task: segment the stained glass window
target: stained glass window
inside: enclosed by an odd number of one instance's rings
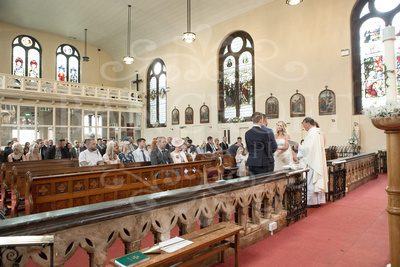
[[[67,44],[63,44],[57,48],[56,53],[56,80],[61,81],[66,81],[70,82],[79,83],[80,81],[80,57],[79,53],[76,48],[71,45]]]
[[[219,104],[219,120],[222,122],[226,122],[235,118],[242,118],[249,120],[254,111],[254,48],[253,41],[249,34],[242,31],[234,33],[227,37],[220,49],[219,55],[220,69]]]
[[[355,106],[354,110],[356,114],[361,113],[362,109],[368,108],[372,105],[383,105],[386,101],[386,93],[385,70],[383,59],[384,51],[384,47],[382,41],[382,32],[383,28],[389,25],[395,26],[396,32],[396,43],[395,47],[397,60],[397,80],[400,82],[400,0],[364,0],[357,3],[354,8],[352,14],[352,26],[351,24],[352,35],[353,63],[354,102]],[[399,84],[398,91],[400,90]]]
[[[12,74],[19,76],[28,76],[34,78],[41,78],[41,55],[42,51],[40,45],[36,39],[32,37],[24,35],[20,35],[15,38],[12,43]]]
[[[147,76],[148,82],[147,94],[148,96],[148,120],[148,127],[166,127],[167,100],[167,84],[166,67],[164,62],[160,59],[155,59],[149,68]]]

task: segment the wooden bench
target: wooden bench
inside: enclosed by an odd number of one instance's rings
[[[25,197],[25,215],[50,211],[108,201],[181,188],[207,183],[207,176],[205,170],[212,167],[216,164],[214,160],[208,161],[198,161],[185,163],[129,168],[66,174],[35,177],[30,174],[26,182],[24,195]],[[18,190],[12,189],[13,201],[17,202],[17,198],[22,194]]]
[[[10,200],[4,207],[4,209],[2,205],[2,210],[10,210],[11,217],[15,217],[18,211],[16,210],[22,211],[24,206],[20,207],[20,203],[25,197],[26,188],[25,190],[26,181],[28,176],[36,177],[49,176],[49,175],[88,172],[104,170],[126,168],[126,167],[133,168],[131,167],[149,166],[151,162],[135,162],[131,163],[108,165],[90,166],[80,167],[69,167],[62,165],[61,166],[55,164],[55,168],[47,166],[31,166],[31,168],[26,166],[22,168],[18,168],[14,166],[12,171],[7,171],[7,177],[5,180],[4,191],[7,196],[7,189],[10,189]],[[6,198],[3,202],[7,202]],[[13,194],[15,195],[13,198]]]
[[[220,254],[220,261],[224,263],[224,253],[226,249],[233,248],[235,253],[235,266],[238,266],[239,240],[240,240],[239,235],[243,227],[229,222],[222,222],[182,236],[183,239],[192,241],[193,243],[172,253],[168,253],[164,251],[159,254],[150,254],[150,260],[136,266],[144,267],[145,266],[159,266],[175,264],[179,263],[179,266],[191,266],[191,265],[206,259],[213,255]],[[115,264],[115,259],[109,261],[112,266],[119,267],[119,265]],[[234,242],[226,241],[226,239],[231,237],[234,236]],[[143,249],[142,253],[147,249]]]
[[[217,170],[219,174],[220,179],[228,179],[237,178],[237,170],[238,168],[236,162],[235,155],[228,154],[210,153],[207,153],[203,154],[198,154],[195,159],[196,160],[214,159],[218,161],[217,164]]]

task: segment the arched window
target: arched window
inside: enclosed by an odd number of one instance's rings
[[[147,121],[148,127],[166,127],[167,100],[166,97],[167,80],[166,77],[166,67],[164,62],[160,58],[153,61],[148,70],[147,77],[147,109],[148,117]]]
[[[253,41],[250,35],[243,31],[239,31],[232,34],[226,38],[221,47],[219,53],[219,122],[225,122],[235,118],[242,118],[249,120],[255,109],[254,104],[254,48]]]
[[[56,51],[56,80],[61,81],[65,81],[79,83],[80,81],[80,57],[79,53],[77,49],[71,45],[67,44],[63,44],[58,47]]]
[[[378,105],[384,105],[386,101],[385,71],[385,67],[383,63],[383,54],[382,31],[385,26],[391,25],[395,26],[396,32],[396,43],[397,71],[397,79],[399,82],[400,50],[400,0],[359,0],[355,5],[352,12],[351,19],[353,75],[354,109],[355,114],[361,113],[362,109],[367,108],[377,102]]]
[[[13,40],[12,45],[12,74],[19,76],[27,76],[35,78],[41,78],[41,54],[42,52],[41,47],[38,41],[32,37],[25,35],[19,35]]]

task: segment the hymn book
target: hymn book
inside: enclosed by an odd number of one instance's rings
[[[149,260],[151,258],[139,251],[136,251],[136,252],[129,254],[119,258],[115,259],[115,264],[116,264],[122,267],[130,267],[135,266],[139,264]]]

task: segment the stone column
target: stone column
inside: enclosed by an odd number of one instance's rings
[[[400,189],[400,163],[399,165],[400,157],[400,118],[380,118],[378,119],[373,119],[372,122],[374,126],[385,131],[386,137],[387,155],[388,177],[388,185],[386,189],[388,196],[388,202],[387,211],[389,215],[389,227],[390,249],[391,266],[400,266]]]

